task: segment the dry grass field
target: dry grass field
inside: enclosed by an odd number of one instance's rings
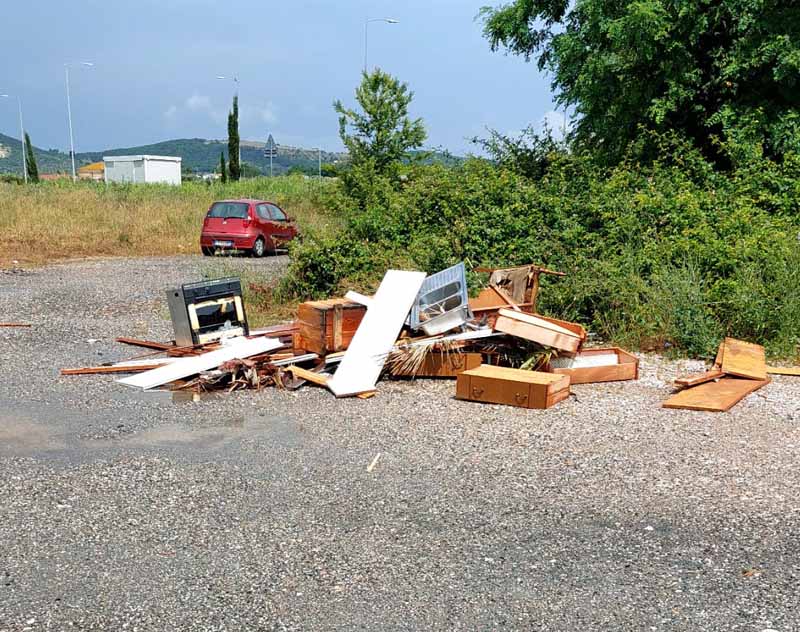
[[[211,202],[218,199],[248,197],[262,198],[276,202],[298,221],[301,229],[322,228],[331,220],[318,213],[318,195],[325,182],[296,176],[252,179],[229,184],[188,182],[179,187],[160,185],[113,185],[107,187],[102,183],[43,182],[32,187],[0,182],[0,266],[41,264],[53,260],[93,256],[135,256],[185,254],[199,252],[199,235],[203,217]]]

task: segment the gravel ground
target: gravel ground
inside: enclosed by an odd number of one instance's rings
[[[546,412],[454,401],[452,381],[382,382],[375,398],[338,400],[315,386],[291,392],[242,393],[195,402],[176,402],[164,394],[142,394],[116,384],[110,376],[59,377],[57,369],[125,358],[131,351],[112,341],[120,335],[167,339],[171,331],[162,302],[163,288],[200,277],[205,263],[198,257],[73,262],[25,272],[0,271],[0,320],[32,321],[33,329],[0,329],[0,360],[5,368],[0,400],[0,630],[314,630],[359,629],[726,630],[800,630],[799,486],[800,378],[778,378],[724,415],[660,409],[676,374],[701,365],[643,357],[639,382],[573,386],[574,397]],[[285,258],[235,261],[230,264],[280,274]]]

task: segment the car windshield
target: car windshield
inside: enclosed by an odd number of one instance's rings
[[[244,219],[248,217],[248,203],[228,202],[218,202],[213,204],[208,214],[208,218],[216,218],[229,219],[233,218]]]

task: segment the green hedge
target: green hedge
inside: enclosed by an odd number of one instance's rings
[[[800,332],[800,158],[791,155],[781,165],[763,159],[731,173],[718,173],[691,151],[674,150],[660,162],[646,166],[626,162],[613,169],[602,169],[583,157],[554,154],[543,176],[535,180],[477,158],[456,166],[410,166],[396,179],[360,173],[327,192],[327,209],[345,218],[342,232],[307,239],[292,248],[293,264],[281,290],[297,298],[328,295],[353,287],[367,289],[377,282],[387,267],[415,268],[432,272],[464,259],[471,266],[507,266],[535,261],[569,273],[565,279],[545,280],[541,295],[541,311],[583,322],[607,340],[642,348],[673,348],[695,356],[710,357],[722,336],[730,335],[764,343],[773,355],[793,355]]]

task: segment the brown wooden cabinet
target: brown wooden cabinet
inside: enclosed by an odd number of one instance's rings
[[[457,388],[456,397],[460,399],[529,408],[546,409],[567,398],[570,393],[570,380],[568,376],[486,365],[482,365],[477,368],[462,372],[457,378]]]
[[[366,307],[342,298],[304,302],[299,305],[297,318],[299,330],[295,342],[295,347],[304,350],[316,353],[322,356],[347,349],[366,311]]]

